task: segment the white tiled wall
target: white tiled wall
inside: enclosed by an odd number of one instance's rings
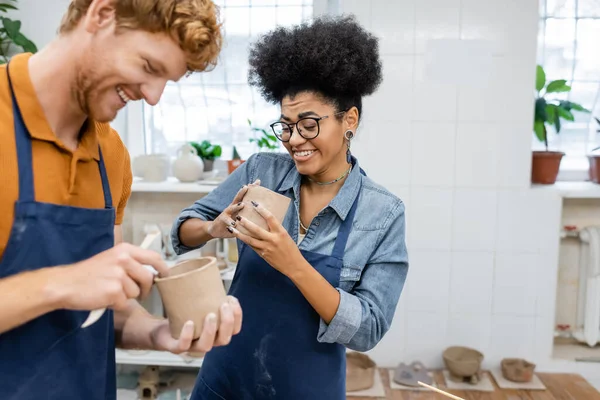
[[[531,125],[536,54],[538,9],[536,1],[508,0],[406,0],[390,2],[379,0],[342,1],[342,12],[355,13],[360,21],[380,37],[385,79],[380,90],[365,102],[364,121],[353,149],[368,174],[406,200],[410,271],[396,318],[390,332],[370,354],[381,365],[393,366],[418,359],[435,368],[442,365],[441,353],[449,345],[465,345],[475,347],[484,353],[486,366],[494,366],[504,357],[524,357],[543,364],[551,353],[553,304],[541,306],[539,301],[554,302],[552,280],[540,279],[540,275],[556,274],[557,234],[560,218],[561,199],[552,192],[530,189]]]

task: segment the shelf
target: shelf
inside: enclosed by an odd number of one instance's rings
[[[160,182],[146,182],[139,178],[134,178],[132,185],[132,192],[135,193],[151,192],[156,193],[195,193],[206,194],[211,192],[221,182],[216,180],[209,180],[187,183],[179,182],[176,178],[170,177],[168,180]]]
[[[581,199],[600,199],[600,185],[590,182],[578,182],[558,181],[552,185],[533,185],[533,188],[537,190],[545,190],[557,192],[562,198]]]
[[[193,358],[183,354],[179,355],[166,352],[138,350],[128,350],[116,349],[116,364],[141,365],[148,365],[197,368],[201,367],[203,359],[201,358]]]

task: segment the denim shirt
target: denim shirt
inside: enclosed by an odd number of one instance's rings
[[[306,236],[298,247],[303,250],[330,255],[341,223],[345,219],[362,185],[362,190],[344,256],[339,285],[340,303],[334,318],[327,324],[321,319],[317,338],[319,342],[339,343],[354,351],[367,351],[374,347],[389,329],[405,282],[408,270],[408,258],[405,240],[405,207],[402,201],[366,176],[362,175],[357,161],[353,159],[355,164],[340,190],[327,207],[320,211],[310,224]],[[179,240],[178,233],[180,225],[188,218],[198,218],[205,220],[214,220],[229,205],[242,186],[260,179],[262,186],[274,190],[281,184],[278,192],[291,198],[292,202],[283,222],[284,227],[296,243],[298,242],[298,225],[299,195],[301,178],[289,154],[260,152],[253,155],[239,167],[222,183],[207,195],[183,210],[176,220],[171,233],[174,249],[179,255],[196,248],[185,247]],[[245,244],[238,240],[239,253]]]

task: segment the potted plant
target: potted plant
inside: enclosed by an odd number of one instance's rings
[[[259,151],[263,151],[265,149],[271,150],[271,151],[279,149],[279,141],[275,135],[270,133],[265,129],[252,126],[251,120],[248,118],[248,123],[252,131],[260,133],[260,136],[257,138],[251,138],[248,140],[252,143],[256,143],[258,147]]]
[[[22,51],[25,52],[36,53],[38,49],[35,44],[20,31],[21,27],[21,21],[17,20],[13,20],[7,17],[2,16],[0,19],[2,23],[0,27],[0,64],[4,64],[8,62],[11,55]],[[9,10],[17,10],[16,0],[6,0],[0,4],[0,12],[4,13],[8,13]],[[22,50],[15,49],[15,46],[20,47]]]
[[[202,158],[204,165],[204,172],[208,172],[213,170],[214,160],[220,157],[222,153],[222,147],[219,145],[213,145],[209,140],[203,140],[201,143],[193,142],[190,143],[196,150],[199,157]]]
[[[569,121],[574,121],[573,110],[584,112],[590,111],[576,103],[567,100],[549,99],[549,94],[569,92],[572,88],[566,84],[566,80],[554,80],[547,83],[545,72],[542,66],[538,65],[536,73],[536,90],[534,124],[533,128],[535,135],[539,141],[543,143],[545,147],[545,151],[533,151],[532,158],[532,183],[543,184],[554,184],[556,180],[564,153],[559,151],[549,151],[548,144],[548,136],[547,127],[553,126],[557,134],[561,131],[561,119]]]
[[[246,160],[242,160],[242,159],[237,150],[235,146],[233,146],[233,150],[232,159],[228,161],[228,170],[229,174],[230,174]]]
[[[589,167],[589,180],[595,183],[598,184],[600,183],[600,154],[593,154],[595,151],[600,150],[600,146],[591,150],[590,154],[588,155]],[[594,120],[600,125],[600,119],[594,116]],[[595,132],[600,133],[600,128]]]

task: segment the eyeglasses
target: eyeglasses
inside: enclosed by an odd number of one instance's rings
[[[284,122],[279,121],[271,124],[270,126],[278,139],[283,142],[288,142],[292,136],[294,127],[295,127],[299,135],[308,140],[316,138],[320,132],[320,126],[319,121],[329,118],[331,116],[323,116],[321,117],[305,117],[298,120],[297,122],[289,124]],[[347,112],[345,110],[334,114],[334,116]]]

